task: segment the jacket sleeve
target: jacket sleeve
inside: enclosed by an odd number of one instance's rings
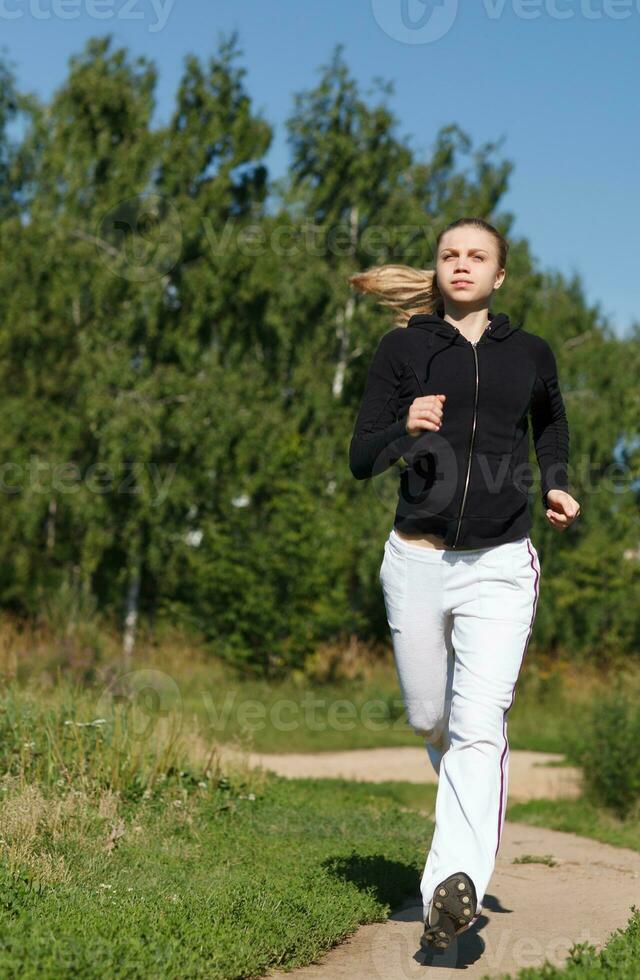
[[[405,448],[411,446],[415,440],[406,430],[406,420],[408,416],[408,409],[398,416],[398,393],[404,365],[398,354],[394,338],[398,331],[406,328],[399,327],[387,332],[381,339],[370,365],[362,400],[355,424],[349,450],[349,465],[354,478],[361,480],[379,474],[388,468],[402,456]]]
[[[546,496],[550,489],[560,489],[569,492],[568,470],[569,456],[569,431],[566,413],[559,385],[556,360],[553,351],[547,342],[543,341],[537,356],[537,375],[533,391],[530,411],[535,449],[541,475],[541,497],[544,508],[548,506]]]

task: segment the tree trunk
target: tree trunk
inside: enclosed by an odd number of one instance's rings
[[[130,555],[129,574],[126,601],[123,638],[123,665],[125,669],[130,669],[131,659],[135,644],[136,630],[138,617],[141,569],[140,532],[138,533]]]
[[[355,297],[352,293],[347,300],[344,310],[339,310],[336,316],[336,331],[339,341],[339,352],[332,387],[332,395],[336,400],[341,397],[344,386],[347,366],[353,354],[349,353],[350,341],[350,326],[355,310]],[[350,254],[354,256],[357,248],[358,232],[358,206],[352,206],[350,212]]]

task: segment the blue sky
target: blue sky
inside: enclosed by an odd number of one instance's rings
[[[439,126],[456,122],[471,138],[474,147],[505,137],[497,156],[514,162],[510,188],[500,206],[517,216],[512,233],[527,237],[541,268],[581,274],[588,302],[596,303],[620,336],[638,319],[636,265],[640,213],[637,176],[640,157],[640,122],[637,102],[640,35],[640,0],[381,0],[142,0],[0,0],[0,52],[13,65],[20,87],[47,99],[66,76],[68,56],[81,50],[87,37],[111,32],[116,42],[155,61],[159,71],[156,122],[167,120],[187,52],[205,58],[216,49],[220,34],[236,27],[247,73],[245,81],[256,107],[276,129],[266,162],[273,176],[279,176],[288,164],[284,122],[291,110],[293,93],[316,84],[319,67],[328,61],[337,42],[344,43],[344,58],[364,90],[377,76],[395,83],[390,105],[399,120],[398,134],[409,138],[414,150],[427,156]]]

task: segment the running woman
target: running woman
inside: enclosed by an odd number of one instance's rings
[[[359,480],[373,477],[400,461],[398,499],[394,522],[384,547],[380,576],[397,674],[410,726],[424,739],[429,759],[439,776],[433,837],[421,881],[424,920],[423,947],[444,947],[478,920],[500,843],[506,809],[509,760],[507,718],[515,696],[515,687],[535,619],[540,580],[539,556],[530,538],[533,475],[529,463],[529,417],[541,479],[540,493],[548,522],[561,533],[579,516],[580,506],[568,490],[569,431],[552,348],[544,339],[489,308],[506,275],[508,243],[494,227],[480,218],[463,218],[447,226],[437,238],[435,269],[418,270],[402,265],[377,266],[349,279],[354,288],[380,297],[382,304],[397,311],[396,326],[383,335],[372,360],[349,451],[350,472]]]

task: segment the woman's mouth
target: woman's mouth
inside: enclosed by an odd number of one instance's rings
[[[466,280],[460,280],[458,281],[454,281],[453,284],[454,287],[464,287],[469,286],[474,284],[470,281]]]

